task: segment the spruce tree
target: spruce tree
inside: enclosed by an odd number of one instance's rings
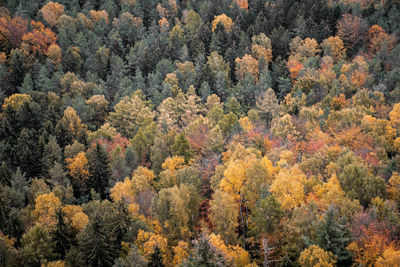
[[[90,177],[88,181],[88,189],[93,188],[96,192],[100,194],[101,199],[106,199],[106,190],[109,185],[109,181],[111,174],[108,157],[106,152],[102,146],[98,142],[95,148],[87,153],[88,163],[89,161],[89,169]]]
[[[88,266],[105,267],[112,266],[115,258],[118,254],[118,251],[113,240],[113,234],[107,221],[106,218],[98,213],[96,213],[87,226],[86,226],[81,235],[79,244],[82,257],[85,261]]]
[[[67,224],[65,223],[64,218],[64,214],[62,210],[61,209],[56,212],[57,219],[57,223],[53,232],[51,233],[53,242],[54,242],[53,248],[53,252],[58,255],[62,258],[64,258],[67,252],[71,246],[73,242],[73,236]]]
[[[335,254],[338,258],[337,257],[338,266],[346,266],[350,265],[351,261],[351,256],[349,252],[346,248],[351,242],[351,233],[344,221],[341,222],[337,219],[334,207],[330,207],[326,212],[323,220],[318,224],[316,228],[317,236],[317,241],[318,245],[326,251],[329,251]]]

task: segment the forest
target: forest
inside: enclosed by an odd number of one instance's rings
[[[400,266],[400,0],[33,0],[1,0],[0,8],[0,266],[59,267],[74,266],[119,267],[170,266],[193,267],[267,267]]]

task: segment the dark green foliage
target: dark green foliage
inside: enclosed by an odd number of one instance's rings
[[[100,267],[102,266],[106,267],[108,266],[112,266],[118,252],[115,246],[115,241],[109,223],[105,217],[99,214],[100,211],[98,211],[91,219],[89,223],[80,235],[79,240],[79,246],[82,258],[88,266],[96,266]]]
[[[56,255],[61,258],[64,258],[67,252],[74,243],[74,238],[72,234],[72,229],[65,223],[64,218],[65,214],[61,209],[56,212],[57,219],[57,223],[55,227],[55,230],[51,233],[53,244],[53,250]]]
[[[97,142],[95,147],[87,153],[87,157],[89,165],[89,169],[90,177],[88,181],[88,187],[89,189],[93,188],[96,192],[100,194],[101,199],[105,199],[107,195],[108,185],[109,187],[109,181],[111,177],[111,173],[107,154],[103,147]]]
[[[159,246],[155,247],[154,251],[151,256],[149,263],[146,265],[149,267],[164,267],[163,259],[161,251],[159,247],[157,247]]]

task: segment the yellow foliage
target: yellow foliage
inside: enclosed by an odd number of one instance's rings
[[[217,27],[218,24],[221,23],[225,29],[226,32],[231,32],[233,26],[233,22],[232,19],[224,14],[222,14],[218,16],[215,16],[213,21],[212,22],[212,31],[214,32]]]
[[[162,165],[162,167],[164,170],[168,170],[175,171],[181,168],[183,168],[185,161],[184,157],[178,156],[173,156],[172,158],[170,157],[167,158]]]
[[[24,103],[29,102],[32,100],[31,96],[27,94],[14,94],[5,99],[2,107],[4,111],[7,107],[11,107],[13,110],[18,111],[18,110]]]
[[[288,210],[300,205],[304,200],[304,185],[307,180],[305,175],[296,167],[294,167],[289,170],[283,169],[278,173],[277,177],[273,182],[270,188],[270,191],[281,204],[282,208],[287,209]]]
[[[390,199],[397,201],[400,201],[400,177],[398,172],[393,172],[393,173],[390,179],[389,180],[387,188],[388,196],[389,194]]]
[[[241,118],[240,117],[239,122],[241,126],[246,132],[250,132],[253,128],[253,125],[250,119],[246,116],[246,117]]]
[[[183,263],[183,262],[189,258],[189,247],[188,243],[183,241],[179,241],[177,246],[173,247],[174,256],[173,263],[174,266],[178,266]]]
[[[394,104],[392,111],[389,113],[390,121],[393,127],[397,128],[397,130],[400,126],[400,103],[395,103],[397,104]]]
[[[163,260],[165,265],[169,265],[167,261],[166,255],[167,253],[167,240],[166,238],[156,234],[148,232],[146,232],[140,229],[137,238],[136,242],[135,242],[138,247],[139,251],[145,256],[146,260],[150,260],[152,254],[153,254],[156,247],[160,247],[159,248],[163,256]]]
[[[241,9],[248,10],[248,1],[246,0],[234,0],[234,1]]]
[[[236,74],[239,79],[243,79],[246,74],[248,73],[252,75],[257,82],[259,73],[258,65],[259,65],[257,60],[255,59],[250,55],[246,54],[242,58],[238,58],[235,60],[236,66]]]
[[[239,246],[227,246],[221,238],[220,235],[215,235],[213,232],[210,236],[210,243],[216,247],[216,249],[220,251],[225,257],[230,264],[227,265],[231,265],[239,267],[244,266],[245,266],[250,263],[249,253],[245,250]]]
[[[332,252],[328,252],[323,250],[323,249],[316,245],[311,245],[311,246],[303,251],[300,255],[299,262],[301,267],[332,267],[336,266],[336,261],[335,257]]]
[[[115,202],[118,202],[123,200],[125,203],[133,203],[135,195],[133,189],[133,184],[131,179],[127,177],[128,178],[125,178],[124,182],[117,182],[114,187],[110,190],[111,199]]]
[[[392,247],[388,247],[384,252],[382,256],[378,258],[375,264],[376,267],[399,267],[400,265],[400,250],[396,250]]]
[[[83,211],[81,206],[75,205],[66,205],[66,206],[62,208],[62,209],[65,214],[65,219],[66,223],[70,224],[74,230],[78,232],[82,231],[89,222],[89,218]]]
[[[65,267],[66,265],[67,264],[63,261],[61,260],[57,260],[59,261],[54,261],[46,263],[47,264],[42,264],[42,267]]]
[[[4,52],[0,52],[0,64],[7,62],[7,56]]]
[[[227,167],[224,173],[224,178],[221,180],[220,185],[220,190],[221,190],[228,193],[238,202],[240,201],[241,195],[240,193],[241,191],[246,178],[245,176],[245,172],[246,168],[244,167],[248,164],[244,161],[236,161],[238,162],[233,162],[227,166]]]
[[[51,192],[51,193],[39,195],[35,200],[35,208],[33,212],[34,215],[36,219],[36,222],[42,225],[45,229],[50,230],[56,225],[57,221],[56,217],[56,213],[61,207],[61,201],[57,198],[53,192]]]
[[[338,36],[331,36],[323,41],[321,45],[324,51],[324,55],[328,55],[332,57],[335,61],[339,61],[341,59],[345,56],[346,50],[344,47],[343,42]]]
[[[163,32],[167,30],[169,28],[169,24],[168,20],[164,17],[163,18],[159,20],[158,24]]]
[[[89,177],[89,170],[88,161],[86,157],[84,152],[79,152],[73,159],[69,158],[66,159],[67,167],[69,171],[69,173],[72,178],[71,183],[76,187],[82,192],[84,192],[86,187],[86,182]]]
[[[2,231],[0,229],[0,239],[3,239],[7,245],[11,247],[14,246],[15,242],[16,242],[16,239],[7,235],[4,235]]]
[[[56,44],[51,44],[48,49],[46,53],[47,57],[52,60],[53,64],[57,67],[58,65],[61,61],[61,48]]]

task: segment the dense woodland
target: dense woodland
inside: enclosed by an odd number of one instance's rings
[[[400,0],[161,0],[2,0],[0,8],[0,266],[109,266],[122,267],[145,266],[194,266],[400,266]]]

